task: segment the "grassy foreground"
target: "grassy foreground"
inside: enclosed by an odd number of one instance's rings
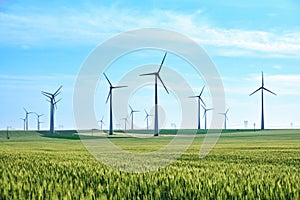
[[[158,171],[140,174],[119,172],[100,163],[90,155],[82,144],[78,136],[70,134],[66,135],[50,136],[40,134],[36,132],[10,131],[10,140],[6,140],[6,132],[0,132],[0,199],[300,199],[300,130],[270,130],[261,132],[228,132],[222,135],[213,151],[203,159],[199,159],[198,155],[205,135],[197,135],[193,144],[185,154],[171,165]],[[173,136],[161,136],[161,137],[141,139],[121,137],[112,139],[114,143],[123,148],[132,151],[148,151],[167,144]]]

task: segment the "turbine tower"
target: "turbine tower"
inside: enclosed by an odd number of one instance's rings
[[[37,130],[40,130],[40,124],[43,122],[40,122],[39,118],[45,114],[40,114],[39,116],[39,114],[35,112],[35,113],[37,117]]]
[[[218,114],[224,115],[224,128],[226,131],[226,120],[228,120],[227,114],[229,110],[229,108],[225,111],[227,112],[221,113]]]
[[[53,134],[55,133],[54,126],[54,113],[56,108],[57,110],[57,106],[56,104],[61,100],[60,98],[57,102],[55,99],[55,97],[56,97],[62,92],[60,91],[63,86],[61,85],[53,94],[51,93],[46,92],[42,91],[41,93],[48,98],[50,99],[46,101],[49,101],[50,103],[50,133]]]
[[[206,106],[202,98],[201,97],[202,94],[204,90],[205,86],[204,85],[199,95],[197,96],[190,96],[190,98],[198,98],[198,129],[199,131],[201,127],[200,120],[200,115],[201,117],[200,113],[201,101],[205,107]]]
[[[205,119],[205,130],[207,130],[207,111],[213,110],[213,108],[210,108],[208,109],[203,106],[202,106],[204,110],[204,115],[203,116]]]
[[[148,122],[148,118],[153,115],[147,114],[149,113],[145,110],[144,110],[146,114],[146,116],[144,120],[147,120],[147,130],[149,130]]]
[[[24,108],[23,108],[25,112],[26,116],[25,114],[25,123],[26,121],[25,125],[27,125],[25,127],[27,132],[28,130],[28,115],[33,113],[34,112],[29,112]]]
[[[157,86],[157,78],[161,82],[165,89],[168,94],[170,94],[169,93],[159,74],[163,65],[165,59],[167,54],[167,52],[166,52],[161,63],[159,68],[157,72],[148,73],[139,75],[142,76],[155,75],[155,109],[154,130],[154,136],[158,136],[159,135],[158,120],[158,103]]]
[[[101,133],[103,129],[102,128],[104,123],[103,119],[103,115],[102,118],[102,119],[97,122],[100,122],[100,127]]]
[[[21,118],[19,119],[23,120],[23,126],[25,132],[26,129],[26,118]]]
[[[136,112],[141,112],[137,110],[133,110],[131,106],[129,104],[129,106],[131,110],[130,114],[131,118],[131,128],[133,131],[133,113]]]
[[[264,87],[264,80],[263,71],[262,73],[262,86],[249,95],[250,96],[259,91],[260,89],[261,91],[261,130],[264,130],[264,93],[263,91],[265,90],[270,93],[274,95],[276,95],[275,93],[271,91]]]
[[[108,78],[104,72],[104,75],[110,86],[109,94],[108,94],[106,102],[107,103],[109,99],[110,101],[110,118],[109,131],[109,135],[113,135],[113,123],[112,108],[112,97],[113,97],[112,93],[113,89],[121,88],[126,87],[128,86],[113,86]]]

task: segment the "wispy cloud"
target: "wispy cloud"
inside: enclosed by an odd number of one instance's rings
[[[16,10],[10,13],[0,12],[0,25],[2,30],[0,33],[0,43],[5,44],[13,44],[28,48],[31,46],[40,45],[62,44],[71,45],[96,44],[113,35],[121,32],[138,28],[154,27],[170,29],[188,35],[201,44],[214,47],[216,55],[229,56],[257,56],[280,57],[300,57],[300,30],[280,31],[281,30],[266,31],[235,29],[228,29],[221,27],[211,26],[204,16],[205,12],[199,10],[194,13],[188,14],[165,10],[151,10],[144,12],[125,8],[97,6],[99,7],[87,7],[79,10],[67,8],[60,9],[59,15],[48,13],[38,12],[34,13],[26,12],[26,14],[21,10]]]

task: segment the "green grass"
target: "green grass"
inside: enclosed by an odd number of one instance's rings
[[[198,134],[191,146],[180,159],[165,168],[152,172],[142,174],[128,173],[117,171],[100,163],[92,156],[88,152],[82,144],[77,134],[72,132],[53,135],[40,134],[36,132],[10,131],[10,140],[6,140],[6,131],[0,132],[0,199],[300,199],[300,130],[268,130],[261,132],[231,130],[223,134],[210,154],[203,159],[199,159],[199,153],[205,134]],[[168,134],[168,130],[164,130],[162,137],[152,137],[144,139],[128,137],[114,136],[110,138],[113,143],[127,150],[137,152],[145,152],[152,151],[169,143],[173,136]]]

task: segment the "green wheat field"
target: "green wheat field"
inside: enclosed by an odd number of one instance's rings
[[[43,134],[32,131],[10,131],[8,140],[6,131],[0,131],[0,199],[300,199],[300,130],[279,130],[249,131],[228,131],[222,134],[217,144],[210,154],[203,159],[199,159],[199,153],[205,134],[198,134],[189,149],[174,163],[157,171],[145,173],[129,173],[117,171],[99,162],[86,150],[78,136],[70,131],[61,132],[54,135]],[[119,137],[111,138],[112,142],[126,150],[140,152],[154,150],[167,144],[173,136],[167,134],[173,130],[163,130],[161,136],[142,139],[127,137]]]

